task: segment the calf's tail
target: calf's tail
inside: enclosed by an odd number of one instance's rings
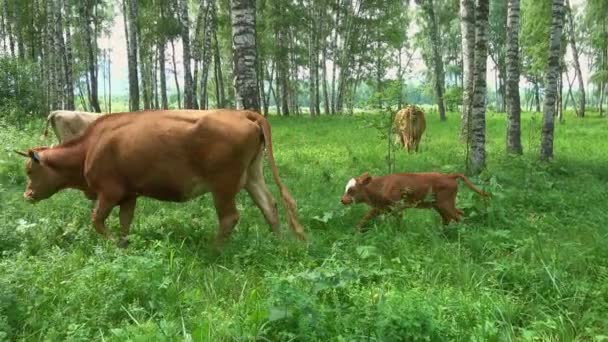
[[[451,177],[455,179],[460,179],[464,182],[466,186],[480,195],[485,197],[489,196],[489,194],[477,188],[469,181],[467,177],[462,174],[452,174]]]
[[[297,216],[297,209],[295,200],[281,181],[279,177],[278,171],[273,154],[271,131],[270,125],[265,117],[258,113],[251,111],[247,111],[247,118],[252,121],[257,123],[261,128],[264,136],[265,144],[267,148],[267,156],[275,183],[276,183],[280,190],[282,201],[286,209],[289,224],[293,232],[297,238],[303,241],[307,241],[303,227],[299,222]]]

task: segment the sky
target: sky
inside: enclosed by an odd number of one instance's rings
[[[116,6],[117,12],[115,16],[110,35],[101,37],[98,42],[101,49],[110,49],[111,67],[112,95],[124,94],[128,94],[128,64],[124,24],[120,10],[120,6]],[[419,82],[426,67],[423,62],[419,51],[417,50],[414,55],[411,62],[411,73],[405,77],[410,81]],[[177,69],[180,88],[183,89],[183,81],[182,46],[181,41],[176,41],[175,46]],[[487,67],[487,84],[489,90],[494,90],[495,86],[495,65],[488,56]],[[588,80],[589,74],[588,60],[585,56],[580,59],[584,79]],[[167,77],[167,87],[169,92],[175,91],[174,77]],[[585,0],[570,0],[571,4],[574,8],[580,8]],[[566,56],[566,62],[568,63],[572,60],[570,48],[568,45]],[[169,62],[172,55],[169,44],[166,51],[166,60]],[[104,93],[102,73],[100,69],[100,94]],[[396,74],[396,67],[388,71],[388,77],[391,78]],[[521,88],[530,86],[522,77],[520,84]],[[328,76],[331,80],[331,61],[328,61]],[[568,72],[571,80],[574,76],[574,70],[569,67]],[[412,23],[412,33],[418,29],[416,23]],[[172,66],[168,62],[167,67],[167,71],[172,70]],[[306,71],[304,70],[301,77],[306,77]],[[573,88],[576,89],[577,85],[575,81]],[[564,83],[566,83],[566,77],[564,77]]]

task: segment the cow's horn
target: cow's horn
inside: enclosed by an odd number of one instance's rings
[[[12,150],[16,153],[24,157],[29,158],[31,157],[26,153],[21,151],[16,150]]]

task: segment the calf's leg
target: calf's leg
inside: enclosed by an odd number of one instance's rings
[[[440,191],[436,194],[436,198],[435,209],[439,212],[442,217],[444,226],[445,225],[449,224],[451,220],[456,221],[456,222],[460,221],[460,216],[461,212],[455,206],[455,200],[457,192],[456,188],[453,189],[445,189],[444,191]]]
[[[356,228],[359,232],[361,232],[364,225],[370,220],[376,217],[381,214],[383,210],[377,208],[373,208],[367,212],[357,225]]]

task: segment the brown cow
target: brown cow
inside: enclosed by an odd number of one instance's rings
[[[103,114],[91,112],[75,111],[58,110],[54,111],[51,111],[47,118],[45,129],[40,139],[42,140],[48,136],[48,131],[49,125],[51,126],[60,144],[61,143],[71,139],[79,135],[93,122]]]
[[[418,151],[419,144],[426,127],[426,122],[424,113],[422,109],[414,105],[410,105],[396,112],[394,120],[394,127],[398,136],[401,145],[409,152],[413,150]]]
[[[264,117],[252,111],[232,110],[163,110],[105,115],[88,127],[82,135],[52,148],[44,147],[33,148],[26,152],[17,152],[27,157],[26,168],[28,180],[24,197],[31,202],[47,199],[62,189],[71,188],[82,190],[89,199],[98,199],[91,218],[95,228],[103,237],[112,238],[104,223],[114,206],[120,206],[121,235],[118,243],[122,248],[128,244],[127,237],[138,197],[143,196],[171,202],[185,202],[208,192],[212,194],[219,221],[219,230],[215,245],[219,248],[228,237],[239,219],[235,199],[238,192],[244,187],[262,212],[273,232],[278,233],[279,222],[276,204],[263,178],[263,158],[265,146],[274,181],[278,185],[292,230],[299,239],[305,240],[303,228],[298,221],[295,201],[280,180],[273,154],[270,124]]]
[[[458,189],[457,179],[462,179],[469,188],[483,196],[488,196],[488,194],[478,189],[462,174],[420,173],[397,173],[372,178],[367,172],[358,177],[350,179],[345,188],[345,192],[341,199],[342,204],[347,205],[354,203],[366,203],[372,208],[357,225],[359,232],[366,222],[383,213],[398,213],[407,208],[433,208],[440,214],[444,225],[448,225],[451,220],[458,222],[463,211],[455,207],[455,201]]]

